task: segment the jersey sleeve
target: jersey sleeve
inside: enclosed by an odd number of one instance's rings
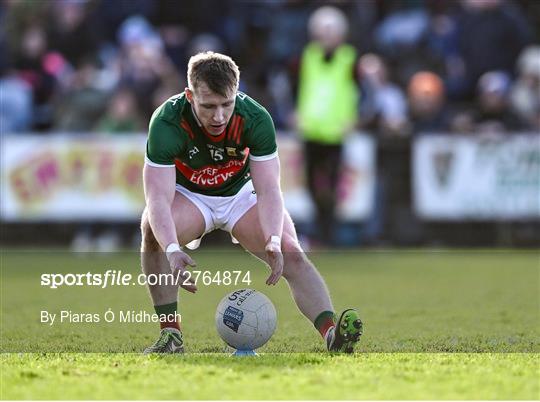
[[[275,128],[271,117],[265,109],[255,121],[248,135],[248,140],[247,144],[250,149],[250,160],[259,161],[269,160],[277,157],[277,148]]]
[[[185,146],[183,139],[184,137],[179,128],[174,127],[173,125],[159,118],[152,118],[149,127],[149,132],[146,147],[145,163],[158,167],[167,167],[174,166],[174,161],[176,157],[182,153]]]

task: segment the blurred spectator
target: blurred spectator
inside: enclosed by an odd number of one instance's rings
[[[366,53],[374,50],[373,39],[375,27],[378,22],[377,19],[377,9],[380,5],[379,0],[364,0],[360,1],[348,1],[334,4],[343,8],[343,6],[349,6],[344,11],[351,20],[350,35],[351,40],[360,54]]]
[[[199,0],[190,3],[186,2],[179,2],[167,0],[145,0],[155,9],[151,11],[156,18],[147,18],[148,20],[157,22],[153,25],[163,24],[184,25],[190,33],[196,34],[204,32],[213,33],[221,37],[226,29],[224,26],[228,21],[227,16],[231,1],[209,0]],[[240,4],[245,1],[239,1]]]
[[[193,55],[202,52],[211,51],[219,53],[223,53],[225,50],[225,46],[223,42],[216,36],[212,34],[204,33],[206,34],[200,34],[194,37],[189,43],[188,48],[187,61]]]
[[[157,32],[143,16],[134,16],[127,19],[120,27],[118,31],[118,39],[121,46],[120,61],[120,69],[121,73],[120,84],[132,88],[138,100],[138,107],[143,115],[149,117],[153,110],[152,93],[166,81],[171,79],[180,81],[174,65],[164,52],[163,42]]]
[[[286,1],[281,6],[277,2],[273,4],[269,2],[269,6],[273,6],[274,9],[268,9],[268,18],[271,23],[270,27],[268,44],[266,50],[271,60],[280,63],[286,63],[300,53],[304,44],[306,43],[308,39],[305,28],[312,10],[309,6],[306,1]]]
[[[141,116],[137,108],[137,102],[133,91],[127,88],[121,88],[114,94],[109,102],[106,113],[100,120],[96,128],[99,132],[114,133],[131,133],[144,131],[144,125],[142,122]]]
[[[171,3],[171,8],[175,7],[177,11],[176,15],[180,14],[178,3],[169,1],[157,0],[140,0],[118,1],[101,1],[90,0],[91,4],[88,6],[89,10],[89,17],[93,24],[99,24],[99,28],[101,39],[105,42],[114,43],[118,27],[129,17],[135,15],[140,15],[148,19],[150,19],[156,16],[160,3]],[[163,17],[167,16],[171,17],[170,11],[159,18],[163,22]]]
[[[14,74],[0,78],[0,92],[1,96],[0,119],[0,135],[30,130],[32,123],[32,91],[30,86],[24,81],[20,79]]]
[[[374,33],[376,49],[385,57],[392,69],[394,78],[399,84],[406,86],[411,75],[420,70],[430,70],[439,74],[443,72],[443,63],[442,56],[429,47],[428,37],[430,32],[431,17],[425,8],[419,7],[419,3],[404,1],[394,1],[389,3],[393,9],[389,12],[376,28]]]
[[[101,31],[90,23],[88,16],[87,9],[91,2],[87,1],[56,1],[51,3],[49,19],[51,23],[47,24],[49,41],[51,50],[58,51],[72,66],[77,67],[81,63],[91,57],[95,57],[98,44],[97,34]]]
[[[481,75],[489,71],[499,70],[512,74],[514,69],[514,65],[520,52],[530,40],[530,29],[524,16],[517,8],[511,7],[508,3],[501,0],[461,0],[462,12],[458,14],[457,18],[459,30],[459,51],[464,64],[464,74],[462,78],[465,84],[464,95],[469,96],[474,94],[476,84]]]
[[[449,99],[454,99],[458,98],[468,89],[464,79],[465,73],[465,63],[460,55],[459,46],[459,32],[457,20],[447,9],[443,12],[437,13],[432,15],[429,29],[426,38],[428,50],[432,54],[432,58],[438,58],[441,62],[441,72],[444,71],[443,76],[447,94]]]
[[[515,111],[527,125],[529,129],[540,132],[540,45],[528,46],[521,54],[518,60],[518,71],[519,75],[511,91],[511,101],[512,107]]]
[[[308,26],[312,40],[303,51],[300,68],[298,94],[298,127],[305,141],[305,151],[308,185],[311,194],[317,208],[318,220],[320,232],[320,240],[328,244],[332,244],[335,219],[336,191],[344,137],[353,129],[356,122],[358,94],[353,72],[356,61],[356,50],[345,42],[348,28],[348,23],[344,14],[337,8],[326,6],[316,10],[310,18]]]
[[[396,9],[382,20],[375,31],[375,38],[379,48],[384,54],[394,53],[399,50],[418,46],[427,31],[430,22],[428,13],[424,9],[418,8],[413,9]]]
[[[163,41],[166,54],[178,69],[184,69],[186,65],[186,47],[189,38],[189,34],[186,28],[180,24],[165,24],[158,27],[160,35]]]
[[[149,12],[144,16],[157,28],[163,41],[164,50],[167,56],[176,67],[181,70],[185,69],[188,59],[188,47],[190,39],[194,36],[208,34],[220,38],[227,44],[232,43],[238,44],[239,40],[229,41],[231,30],[236,32],[237,28],[229,16],[229,9],[234,7],[236,19],[239,19],[237,8],[249,2],[239,2],[238,7],[232,5],[233,1],[199,0],[195,3],[181,2],[166,0],[146,0],[153,8],[151,17]],[[229,50],[226,45],[224,49]]]
[[[181,91],[187,86],[187,82],[183,79],[169,79],[164,82],[157,88],[153,91],[151,99],[152,105],[156,108],[158,107],[169,98],[174,95],[179,93]]]
[[[56,99],[54,110],[54,128],[59,131],[80,132],[86,132],[91,130],[95,127],[96,123],[105,110],[107,101],[107,93],[98,87],[98,81],[99,71],[93,61],[87,61],[80,66],[74,73],[68,86],[63,94]]]
[[[359,111],[360,121],[361,126],[366,129],[371,129],[383,135],[402,135],[406,134],[407,117],[407,103],[404,95],[400,88],[389,81],[387,68],[381,57],[371,53],[365,55],[360,58],[357,64],[357,73],[360,80],[361,92],[362,93]]]
[[[32,123],[33,127],[39,129],[46,129],[50,127],[52,117],[51,110],[51,102],[56,89],[57,81],[46,62],[48,54],[48,46],[46,34],[42,27],[38,25],[34,25],[23,31],[21,39],[21,46],[15,58],[14,64],[18,77],[27,83],[32,90],[32,95],[34,102],[34,117]]]
[[[477,132],[499,132],[518,131],[523,130],[525,126],[518,116],[509,108],[509,94],[511,81],[509,75],[501,71],[494,71],[483,74],[478,83],[477,91],[479,109],[475,121]]]
[[[17,60],[20,55],[22,40],[25,31],[31,28],[38,26],[43,27],[44,25],[41,21],[45,20],[51,3],[43,2],[17,1],[12,0],[0,2],[0,26],[2,34],[6,36],[5,40],[8,46],[9,55],[13,60]]]
[[[441,78],[437,74],[427,71],[422,71],[413,75],[409,82],[407,91],[412,129],[414,134],[422,132],[443,132],[448,130],[450,126],[450,119],[448,110],[446,105],[445,90],[444,84]]]

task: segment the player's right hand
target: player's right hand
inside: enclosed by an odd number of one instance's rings
[[[173,276],[175,279],[178,278],[179,284],[182,288],[194,294],[198,290],[194,280],[188,272],[187,267],[190,266],[195,268],[196,264],[194,261],[189,255],[182,251],[176,251],[169,254],[168,258]]]

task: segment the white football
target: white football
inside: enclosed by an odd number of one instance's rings
[[[251,289],[240,289],[228,294],[222,299],[217,308],[215,318],[217,330],[221,338],[230,346],[238,350],[254,350],[264,345],[272,336],[276,328],[277,320],[277,316],[275,308],[269,298],[261,292]]]

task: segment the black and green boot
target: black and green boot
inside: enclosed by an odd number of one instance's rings
[[[144,354],[159,353],[167,354],[178,353],[184,353],[183,341],[182,334],[179,330],[172,328],[165,328],[160,331],[160,336],[155,343],[144,350]]]
[[[363,324],[357,311],[353,309],[346,309],[341,315],[334,328],[333,327],[327,337],[327,347],[330,352],[353,353],[354,349],[354,345],[358,342],[363,332]]]

